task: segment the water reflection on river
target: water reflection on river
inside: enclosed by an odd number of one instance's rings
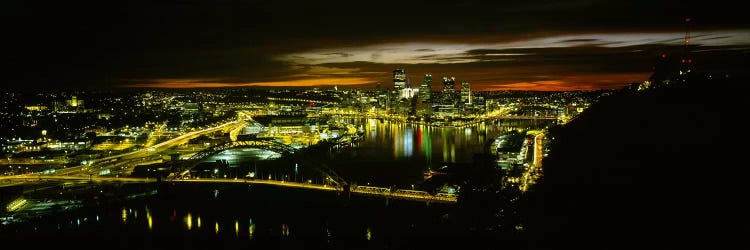
[[[391,248],[412,249],[443,246],[443,242],[461,242],[464,231],[454,225],[449,215],[452,207],[439,204],[427,204],[410,201],[386,201],[382,198],[357,196],[342,197],[340,193],[242,184],[224,184],[170,183],[154,197],[113,203],[103,203],[72,211],[56,212],[47,216],[0,229],[1,241],[39,247],[46,243],[57,248],[90,249],[98,248],[141,249],[273,248],[278,249],[322,248],[345,249],[376,249]],[[441,128],[368,119],[354,119],[348,121],[364,130],[364,138],[352,147],[333,150],[318,157],[347,180],[363,185],[388,186],[395,185],[403,188],[422,181],[422,172],[428,168],[455,162],[471,162],[474,154],[484,152],[487,141],[509,130],[541,127],[547,123],[538,121],[493,121],[460,128]],[[236,169],[243,168],[256,172],[264,178],[295,180],[308,180],[311,172],[296,171],[297,164],[288,159],[264,160],[264,157],[274,158],[272,153],[253,149],[234,149],[212,157],[206,161],[226,160]],[[233,176],[245,176],[236,171]]]
[[[430,169],[435,169],[450,163],[471,163],[475,154],[486,152],[488,141],[510,130],[538,129],[550,124],[550,120],[496,120],[477,123],[463,127],[438,127],[374,119],[344,119],[341,121],[355,125],[364,132],[364,138],[350,147],[340,149],[325,155],[314,156],[346,179],[362,185],[368,185],[408,187],[423,181],[423,173]],[[265,178],[270,175],[275,180],[277,175],[300,179],[296,170],[291,170],[296,163],[292,163],[280,161],[272,162],[261,160],[278,158],[278,154],[254,149],[233,149],[214,156],[206,160],[211,162],[222,159],[227,160],[233,166],[246,166],[258,171]],[[310,179],[311,173],[304,179]]]
[[[423,181],[423,173],[430,169],[435,169],[450,163],[465,163],[472,162],[475,154],[485,152],[487,148],[487,142],[508,131],[519,129],[533,129],[542,127],[552,122],[539,120],[499,120],[483,122],[463,127],[438,127],[374,119],[349,119],[345,121],[362,129],[364,133],[364,139],[352,147],[343,149],[337,154],[329,156],[336,171],[361,185],[397,186],[405,188]]]
[[[492,138],[512,129],[527,127],[522,123],[479,123],[465,127],[435,127],[424,125],[410,124],[398,122],[382,121],[375,119],[367,119],[365,120],[352,120],[348,122],[363,126],[365,134],[365,140],[356,148],[377,148],[382,150],[382,156],[397,161],[415,158],[423,158],[429,165],[433,162],[437,165],[447,162],[471,162],[473,154],[483,152],[488,138]]]
[[[348,249],[374,248],[380,249],[398,244],[412,244],[413,240],[440,237],[455,237],[455,228],[445,217],[450,210],[450,206],[441,204],[427,204],[409,201],[391,201],[387,203],[381,198],[354,196],[348,199],[333,192],[266,186],[260,185],[179,183],[173,186],[169,184],[153,196],[121,201],[114,201],[65,212],[57,212],[19,224],[0,226],[0,240],[6,243],[19,243],[34,247],[43,247],[45,243],[57,248],[92,249],[110,248],[123,249],[202,249],[215,248],[226,249],[264,247],[297,249],[306,248],[325,248]]]

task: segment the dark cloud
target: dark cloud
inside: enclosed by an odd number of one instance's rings
[[[569,43],[586,42],[595,42],[600,40],[598,39],[567,39],[569,40],[564,40],[560,42],[563,43]]]
[[[494,50],[490,49],[471,50],[448,59],[440,59],[441,63],[397,64],[365,62],[361,61],[341,63],[324,63],[319,66],[342,69],[357,69],[357,72],[371,72],[366,75],[384,83],[390,83],[391,70],[395,68],[407,69],[407,76],[418,80],[423,74],[431,74],[436,77],[453,76],[462,81],[470,81],[477,89],[489,89],[508,84],[525,82],[568,81],[559,83],[555,87],[562,89],[575,89],[577,84],[584,88],[603,88],[620,87],[630,82],[646,80],[659,56],[663,54],[676,58],[682,56],[685,47],[679,45],[646,44],[633,46],[613,47],[588,46],[537,48],[501,49]],[[697,62],[697,66],[707,70],[726,71],[741,71],[743,66],[750,62],[750,57],[737,55],[750,52],[748,47],[726,47],[694,46],[692,56]],[[474,60],[470,62],[451,64],[453,60]],[[426,55],[418,58],[434,58],[438,55]]]
[[[343,57],[351,57],[352,55],[352,54],[340,52],[336,52],[338,53],[325,53],[320,55],[337,55]]]
[[[423,42],[473,44],[519,41],[555,35],[610,32],[655,32],[683,30],[682,17],[693,16],[694,30],[737,29],[750,28],[741,7],[730,1],[695,2],[691,1],[541,1],[531,0],[493,1],[379,1],[366,3],[347,1],[289,1],[175,0],[65,1],[11,0],[0,3],[0,20],[5,24],[3,44],[7,51],[3,86],[23,88],[110,88],[136,81],[157,81],[161,79],[209,79],[227,83],[268,82],[336,74],[303,63],[277,60],[279,56],[322,49],[338,48],[335,52],[321,54],[357,60],[383,60],[389,56],[384,52],[374,52],[361,59],[345,48],[397,43]],[[439,56],[445,64],[428,63],[374,66],[358,62],[333,68],[346,72],[359,72],[354,77],[370,77],[379,70],[388,76],[393,67],[410,66],[412,72],[452,72],[465,78],[476,77],[477,82],[507,82],[537,79],[537,75],[634,72],[649,68],[648,61],[657,48],[637,48],[625,44],[620,48],[602,48],[585,44],[614,45],[595,38],[572,38],[562,42],[584,44],[579,48],[522,49],[459,53],[451,57]],[[437,48],[417,47],[410,51],[428,53],[437,52]],[[702,48],[716,50],[715,54],[726,54],[722,47]],[[709,39],[721,40],[726,38],[718,36]],[[628,53],[633,50],[643,50],[639,53]],[[732,59],[725,62],[744,61]]]

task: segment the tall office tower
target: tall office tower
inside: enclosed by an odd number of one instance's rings
[[[432,85],[432,77],[429,73],[424,76],[424,80],[419,89],[419,100],[423,102],[427,102],[431,99]]]
[[[455,77],[443,77],[443,103],[446,104],[452,104],[454,103],[455,93]]]
[[[471,105],[472,103],[472,98],[470,86],[470,83],[466,81],[462,81],[461,86],[460,95],[461,93],[461,103]]]
[[[405,70],[401,69],[397,69],[393,71],[393,77],[394,89],[397,93],[399,92],[406,87],[406,75]]]
[[[443,92],[446,93],[455,93],[455,77],[443,77]]]

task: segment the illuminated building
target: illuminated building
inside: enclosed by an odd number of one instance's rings
[[[424,76],[424,80],[419,89],[419,100],[422,102],[427,102],[431,99],[432,85],[432,77],[429,73]]]
[[[446,93],[455,93],[455,77],[443,77],[443,92]]]
[[[26,109],[30,111],[42,111],[47,110],[47,106],[36,105],[33,105],[29,106],[25,106]]]
[[[400,98],[409,99],[413,98],[414,96],[418,96],[419,90],[419,89],[410,88],[409,86],[409,88],[405,88],[401,90]]]
[[[460,93],[461,95],[461,103],[465,105],[471,105],[472,103],[472,96],[470,87],[470,83],[462,80]]]
[[[71,100],[66,100],[67,105],[71,107],[83,107],[84,102],[83,100],[79,100],[78,101],[77,96],[72,96]]]
[[[397,92],[406,87],[406,75],[405,70],[401,69],[397,69],[393,71],[393,78],[394,88]]]
[[[418,96],[419,90],[419,89],[412,88],[410,82],[407,82],[406,87],[400,90],[399,98],[410,99],[414,97],[414,96]]]
[[[279,135],[285,135],[316,134],[329,129],[328,125],[328,119],[321,117],[308,117],[305,115],[270,115],[266,116],[257,116],[253,118],[259,123],[255,126],[260,126],[257,133],[258,137],[265,137]],[[303,137],[297,136],[299,140]]]
[[[432,76],[429,74],[425,74],[423,83],[420,85],[419,92],[419,96],[416,109],[416,113],[419,115],[430,115],[432,112],[432,104],[433,100],[432,93]]]
[[[454,104],[455,93],[455,77],[443,77],[443,104]]]
[[[189,114],[198,113],[200,110],[200,106],[196,103],[184,103],[182,107],[183,113]]]

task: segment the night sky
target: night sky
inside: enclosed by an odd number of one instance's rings
[[[305,86],[372,88],[378,81],[391,88],[392,69],[403,68],[412,84],[418,86],[426,72],[433,75],[436,91],[443,76],[455,76],[457,81],[469,81],[476,90],[585,90],[617,87],[647,79],[659,54],[677,57],[683,49],[686,17],[690,17],[691,49],[698,66],[705,70],[743,71],[749,61],[750,41],[749,11],[734,1],[536,1],[294,1],[272,0],[265,1],[137,0],[115,1],[63,1],[5,0],[0,5],[5,59],[2,87],[31,90],[54,89],[112,89],[139,87]]]

